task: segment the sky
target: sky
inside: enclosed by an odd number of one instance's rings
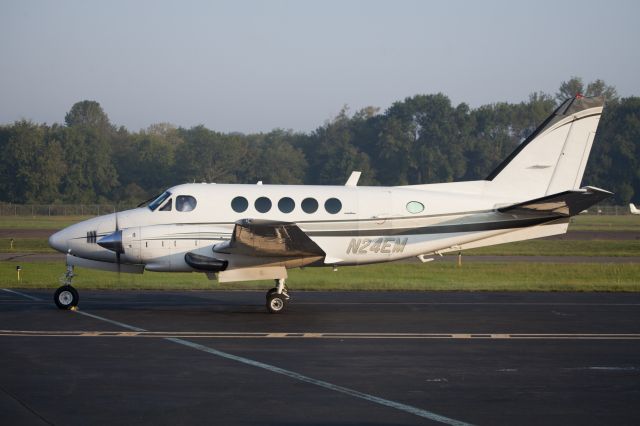
[[[136,131],[162,121],[187,128],[198,124],[223,132],[265,132],[278,128],[309,132],[336,115],[345,104],[354,112],[369,105],[386,109],[394,102],[417,94],[444,93],[456,104],[464,102],[473,107],[495,102],[521,102],[537,91],[555,94],[561,82],[578,75],[588,82],[599,78],[616,87],[621,96],[639,96],[638,79],[640,75],[640,0],[495,1],[438,1],[275,0],[193,1],[2,0],[0,8],[0,123],[6,124],[20,119],[59,124],[74,103],[83,100],[99,101],[112,123]]]

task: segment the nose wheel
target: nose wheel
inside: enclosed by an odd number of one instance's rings
[[[54,294],[54,302],[59,309],[66,310],[74,309],[79,304],[79,296],[78,291],[70,284],[74,275],[73,270],[73,266],[67,264],[67,270],[64,277],[62,286],[58,288]]]
[[[269,290],[266,295],[266,306],[269,313],[279,313],[283,312],[290,298],[284,279],[276,279],[276,287]]]
[[[78,304],[79,300],[79,295],[77,291],[73,286],[69,285],[64,285],[59,287],[54,294],[54,300],[56,304],[59,309],[68,310],[75,308]]]

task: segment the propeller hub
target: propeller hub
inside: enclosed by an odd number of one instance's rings
[[[124,253],[124,248],[122,240],[122,230],[117,230],[114,232],[104,237],[97,241],[98,245],[104,248],[112,251],[118,254]]]

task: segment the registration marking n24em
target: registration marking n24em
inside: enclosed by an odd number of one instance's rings
[[[383,254],[402,253],[404,250],[409,238],[396,238],[386,237],[384,238],[370,239],[352,238],[350,241],[346,251],[347,254],[357,254],[359,255],[371,253],[379,253]]]

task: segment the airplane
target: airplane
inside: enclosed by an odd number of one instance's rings
[[[630,213],[634,215],[640,215],[640,210],[632,203],[629,204]]]
[[[286,282],[288,269],[321,266],[333,267],[388,262],[414,257],[426,262],[443,253],[566,233],[570,218],[613,194],[608,191],[590,186],[580,186],[604,104],[603,98],[577,95],[561,104],[550,116],[483,180],[384,187],[357,186],[361,172],[353,172],[344,186],[238,184],[195,183],[178,185],[168,189],[152,201],[137,208],[96,217],[70,226],[52,235],[48,241],[52,248],[67,254],[65,282],[53,295],[59,309],[76,309],[80,296],[72,284],[75,266],[125,273],[142,273],[146,271],[179,272],[199,272],[219,281],[274,280],[275,286],[266,293],[266,309],[272,313],[283,312],[291,297]]]

